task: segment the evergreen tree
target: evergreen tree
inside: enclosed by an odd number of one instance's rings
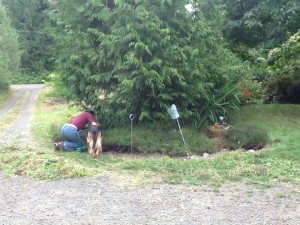
[[[55,15],[58,29],[56,38],[59,44],[58,63],[62,81],[70,90],[70,96],[89,106],[94,107],[101,117],[118,124],[122,121],[127,121],[127,115],[134,113],[138,116],[138,120],[146,122],[163,121],[168,117],[166,111],[171,104],[175,103],[182,113],[182,117],[189,121],[195,121],[201,125],[208,118],[215,120],[218,113],[226,114],[237,106],[237,98],[233,96],[238,92],[235,88],[237,81],[242,74],[241,63],[225,48],[220,27],[223,18],[221,10],[214,1],[209,2],[200,0],[192,2],[195,9],[193,13],[188,12],[185,7],[189,1],[179,0],[106,0],[84,1],[80,0],[62,0],[57,2],[57,11]],[[206,111],[210,107],[211,111]]]
[[[21,56],[21,71],[23,75],[23,80],[30,82],[41,82],[53,69],[53,57],[51,51],[51,45],[53,44],[53,40],[50,34],[51,27],[49,18],[47,14],[47,9],[49,8],[49,4],[47,0],[25,0],[21,1],[17,0],[2,0],[3,4],[8,7],[12,20],[12,22],[19,35],[20,49],[22,53]],[[25,77],[30,74],[30,79]]]
[[[9,90],[9,84],[11,80],[14,76],[18,75],[19,70],[19,65],[20,59],[18,46],[17,35],[16,31],[12,28],[11,23],[6,10],[4,6],[0,2],[0,92]]]

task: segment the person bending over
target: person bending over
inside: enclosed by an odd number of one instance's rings
[[[94,125],[100,125],[94,118],[94,112],[91,110],[86,110],[86,111],[75,116],[67,123],[63,125],[60,131],[62,136],[64,140],[63,142],[58,142],[54,144],[55,150],[59,151],[70,151],[83,148],[85,147],[85,144],[81,137],[79,133],[79,131],[84,130],[87,124]]]

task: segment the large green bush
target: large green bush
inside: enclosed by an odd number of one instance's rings
[[[238,109],[239,102],[237,98],[240,90],[235,88],[240,77],[247,76],[244,72],[247,68],[227,49],[220,28],[224,15],[221,7],[214,1],[193,1],[195,11],[191,13],[186,10],[185,5],[191,1],[185,0],[171,0],[163,1],[159,0],[129,1],[122,0],[118,1],[106,0],[87,1],[75,0],[70,5],[68,0],[57,1],[58,12],[54,14],[54,18],[57,23],[56,38],[58,45],[58,73],[63,84],[70,89],[67,96],[91,107],[98,113],[97,117],[106,119],[112,125],[126,124],[129,113],[137,114],[137,122],[163,125],[169,117],[166,112],[171,104],[176,104],[183,120],[198,127],[202,126],[205,121],[210,120],[214,123],[219,114],[229,114],[233,110]]]

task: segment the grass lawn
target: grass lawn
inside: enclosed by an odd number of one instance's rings
[[[53,139],[60,129],[61,124],[65,123],[70,117],[78,112],[76,108],[63,104],[47,106],[43,103],[49,95],[45,91],[39,99],[33,120],[32,132],[40,147],[36,149],[25,148],[21,149],[15,146],[9,146],[1,149],[0,160],[0,169],[8,173],[20,174],[40,179],[51,179],[70,178],[94,175],[113,176],[120,176],[129,183],[140,184],[151,182],[162,182],[178,184],[185,183],[196,185],[208,184],[216,186],[229,181],[243,182],[268,187],[279,182],[285,182],[300,185],[300,143],[297,139],[300,135],[300,105],[250,105],[242,108],[240,114],[236,116],[232,123],[248,120],[261,125],[268,131],[273,143],[264,150],[253,152],[238,150],[240,151],[218,153],[211,157],[199,160],[195,159],[185,160],[181,157],[172,157],[154,154],[142,155],[121,154],[112,152],[106,153],[99,159],[95,159],[84,153],[73,152],[61,153],[53,151]],[[195,133],[195,137],[200,134]]]

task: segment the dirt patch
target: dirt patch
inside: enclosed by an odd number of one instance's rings
[[[65,104],[66,102],[65,100],[53,97],[49,97],[48,99],[43,102],[43,103],[45,106],[49,106],[58,105]]]

